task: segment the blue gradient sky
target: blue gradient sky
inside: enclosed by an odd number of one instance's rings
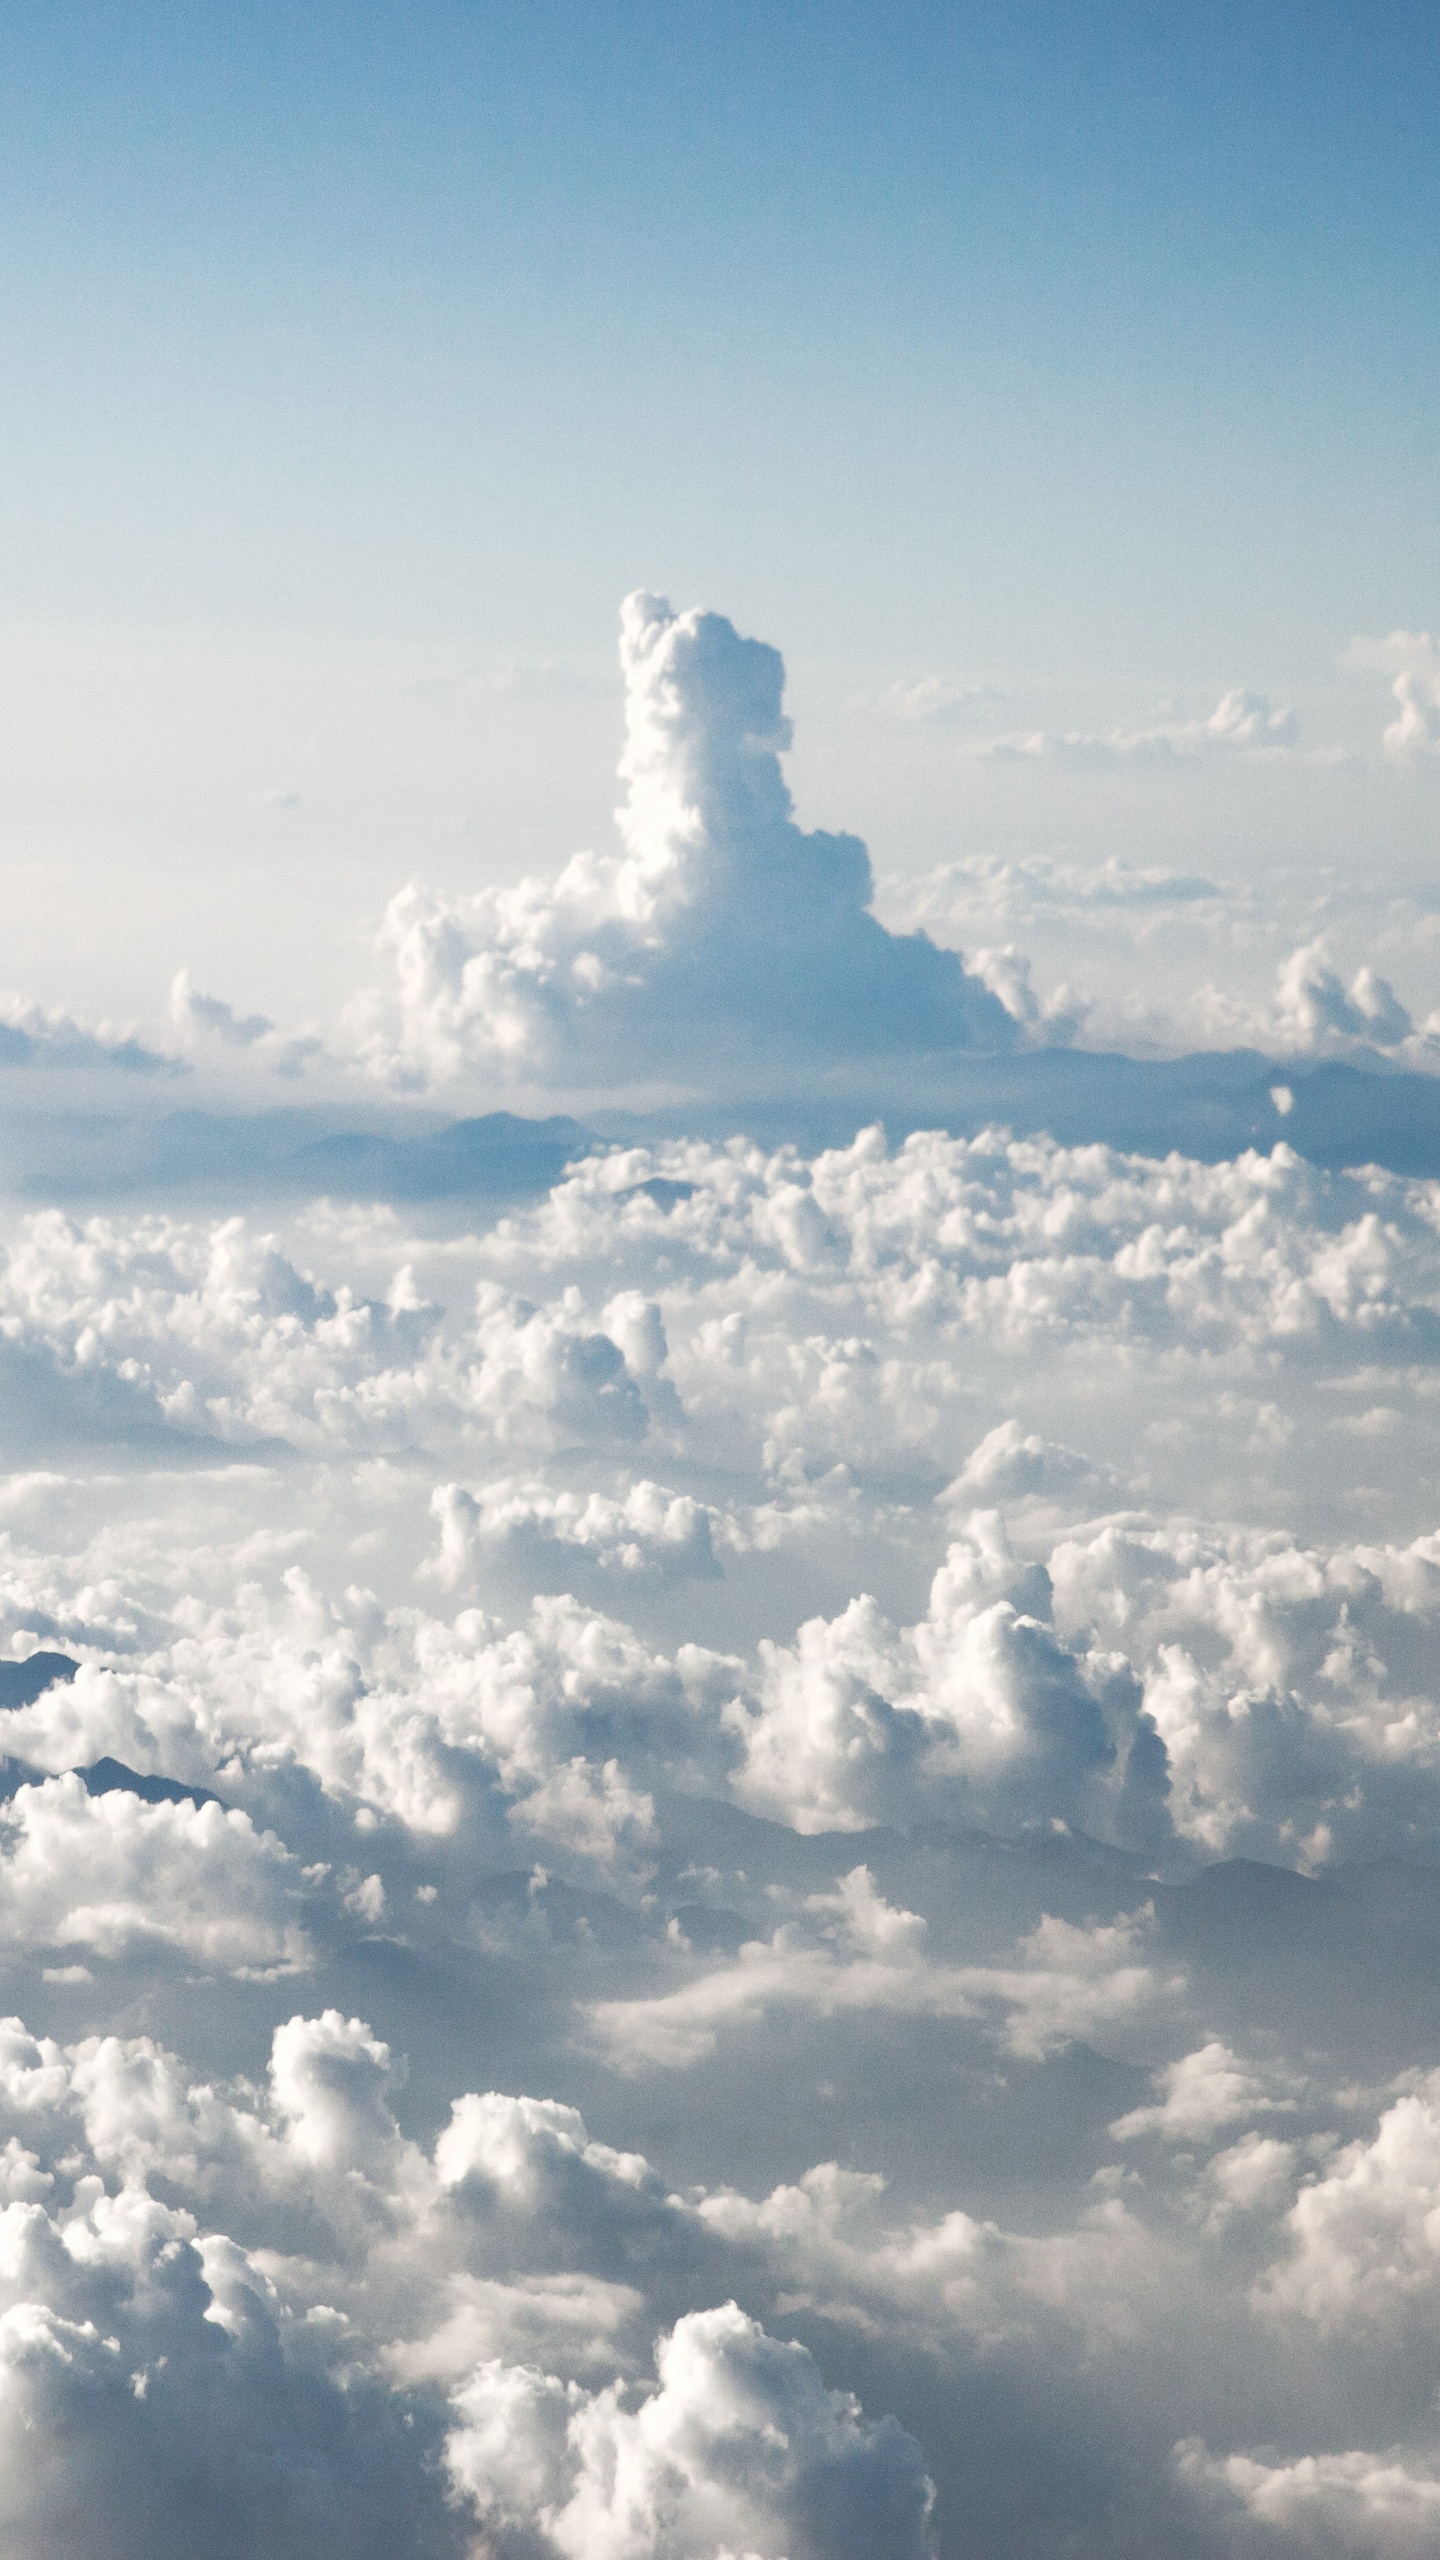
[[[10,12],[0,73],[0,197],[8,240],[0,412],[0,616],[463,637],[485,647],[608,652],[616,596],[639,579],[714,600],[803,659],[951,665],[1065,680],[1316,682],[1352,632],[1434,620],[1440,339],[1433,324],[1440,15],[1425,6],[1107,7],[464,7],[50,8]]]

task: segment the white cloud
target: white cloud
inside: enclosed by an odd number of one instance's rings
[[[928,1613],[913,1629],[893,1629],[868,1597],[857,1598],[836,1621],[808,1621],[792,1648],[762,1642],[757,1696],[730,1711],[745,1754],[734,1784],[741,1801],[811,1832],[900,1817],[923,1797],[959,1816],[1010,1828],[1023,1804],[1105,1834],[1150,1834],[1164,1788],[1163,1757],[1140,1709],[1139,1689],[1120,1662],[1102,1656],[1083,1662],[1057,1642],[1048,1626],[1049,1582],[1011,1553],[998,1513],[977,1513],[933,1580]]]
[[[510,2530],[539,2530],[539,2548],[568,2560],[687,2560],[694,2552],[743,2552],[757,2560],[779,2560],[797,2541],[818,2560],[925,2560],[930,2492],[918,2446],[893,2422],[867,2423],[853,2399],[827,2390],[804,2347],[775,2341],[733,2304],[685,2316],[655,2351],[660,2386],[632,2412],[614,2391],[592,2396],[537,2372],[491,2365],[456,2397],[463,2421],[446,2448],[452,2476],[473,2500],[503,2554]]]
[[[1385,751],[1401,759],[1440,753],[1440,650],[1429,631],[1396,630],[1382,640],[1360,636],[1351,641],[1341,663],[1357,670],[1374,670],[1392,673],[1397,715],[1382,733]]]
[[[638,2396],[626,2383],[645,2333],[642,2295],[598,2274],[597,2255],[681,2225],[714,2258],[718,2242],[641,2159],[593,2142],[573,2107],[491,2093],[459,2098],[431,2158],[397,2129],[391,2052],[362,2021],[331,2011],[277,2029],[266,2088],[197,2082],[149,2039],[34,2040],[16,2019],[0,2026],[0,2113],[19,2125],[0,2161],[0,2432],[12,2438],[1,2510],[12,2550],[180,2554],[195,2547],[240,2552],[447,2553],[457,2549],[437,2487],[435,2455],[496,2550],[675,2560],[697,2548],[893,2557],[927,2554],[930,2491],[919,2446],[892,2420],[866,2421],[852,2395],[827,2389],[805,2348],[773,2337],[734,2304],[679,2316],[658,2343],[658,2383]],[[557,2243],[572,2263],[548,2273],[535,2259]],[[86,2521],[67,2531],[68,2503],[79,2495]],[[239,2221],[247,2240],[216,2224],[216,2211]],[[599,2364],[600,2388],[575,2378]]]
[[[1284,1146],[1219,1165],[1026,1139],[866,1133],[826,1151],[685,1139],[601,1151],[493,1226],[321,1206],[270,1219],[12,1217],[0,1287],[1,1358],[44,1370],[56,1403],[104,1391],[171,1433],[142,1447],[40,1434],[43,1461],[0,1479],[0,1640],[70,1651],[79,1676],[3,1717],[7,1751],[41,1774],[7,1801],[0,1889],[17,2026],[0,2048],[0,2202],[42,2216],[21,2271],[37,2451],[87,2423],[119,2480],[150,2464],[135,2514],[167,2560],[193,2372],[230,2391],[202,2511],[216,2517],[248,2463],[281,2553],[304,2534],[253,2446],[281,2443],[298,2476],[373,2481],[340,2546],[441,2554],[486,2530],[516,2556],[714,2528],[712,2552],[822,2550],[785,2469],[734,2476],[699,2436],[665,2522],[647,2452],[651,2346],[733,2296],[746,2336],[803,2334],[824,2384],[858,2388],[926,2447],[873,2474],[867,2420],[840,2431],[900,2548],[925,2463],[942,2482],[934,2535],[1031,2560],[1041,2499],[1085,2549],[1181,2531],[1168,2450],[1183,2429],[1278,2474],[1309,2444],[1390,2444],[1403,2426],[1401,2363],[1431,2331],[1434,2094],[1419,2061],[1440,1742],[1433,1676],[1440,1554],[1426,1511],[1440,1188],[1381,1173],[1323,1175]],[[104,1758],[221,1794],[237,1813],[86,1794],[75,1776]],[[1188,1880],[1204,1858],[1324,1870],[1273,1923],[1251,1873]],[[1200,2553],[1262,2528],[1229,2487],[1182,2525]],[[11,2542],[59,2548],[48,2450]],[[495,2512],[443,2507],[436,2462],[451,2437]],[[1044,2473],[1084,2429],[1085,2481]],[[131,2028],[160,2015],[191,2064]]]
[[[1099,766],[1125,762],[1180,763],[1222,755],[1274,753],[1292,748],[1297,736],[1296,717],[1292,708],[1273,709],[1267,695],[1236,687],[1222,697],[1208,718],[1167,718],[1145,725],[1124,722],[1106,733],[1032,731],[1011,733],[987,741],[979,751],[994,758],[1049,760]]]
[[[1388,981],[1366,962],[1346,981],[1333,965],[1330,944],[1324,935],[1295,950],[1277,969],[1273,999],[1267,1011],[1246,1011],[1210,987],[1198,999],[1213,1024],[1232,1038],[1249,1041],[1285,1056],[1361,1058],[1379,1054],[1403,1063],[1433,1068],[1440,1062],[1433,1018],[1418,1028]],[[1289,1106],[1276,1102],[1284,1117]]]
[[[798,831],[778,761],[791,736],[781,705],[783,670],[778,654],[709,612],[674,613],[661,598],[639,593],[621,609],[627,740],[621,771],[628,799],[616,816],[624,850],[614,856],[577,855],[552,883],[535,879],[459,902],[411,885],[391,901],[381,941],[395,956],[396,990],[364,998],[353,1015],[362,1056],[391,1085],[415,1090],[480,1071],[579,1084],[687,1084],[704,1074],[742,1090],[780,1064],[1013,1043],[1012,1016],[955,957],[919,937],[892,937],[870,915],[870,862],[858,839]]]
[[[170,1017],[189,1048],[208,1038],[230,1049],[250,1054],[282,1078],[297,1078],[323,1054],[323,1041],[317,1033],[285,1035],[263,1014],[238,1015],[227,1001],[197,991],[187,969],[182,969],[173,980],[170,997]],[[288,797],[281,805],[296,805]]]
[[[971,2019],[995,2016],[1009,2051],[1034,2060],[1081,2037],[1102,2037],[1177,1989],[1144,1960],[1145,1913],[1109,1926],[1080,1929],[1047,1915],[1021,1944],[1010,1966],[955,1965],[931,1960],[924,1920],[887,1904],[864,1865],[849,1871],[833,1893],[807,1897],[802,1917],[741,1948],[735,1962],[699,1972],[681,1988],[647,1999],[599,2003],[588,2012],[591,2032],[620,2069],[687,2069],[714,2052],[718,2039],[788,2012],[823,2018],[877,2016]]]
[[[1297,2313],[1331,2331],[1344,2327],[1384,2328],[1416,2319],[1426,2326],[1433,2322],[1437,2271],[1440,2267],[1440,2077],[1431,2072],[1383,2113],[1373,2138],[1348,2144],[1318,2180],[1302,2189],[1289,2216],[1290,2253],[1276,2263],[1267,2282],[1266,2299],[1277,2309]]]
[[[1070,2551],[1429,2548],[1440,2104],[1432,2068],[1440,1790],[1440,1537],[1433,1520],[1440,1184],[1304,1162],[1326,1079],[1227,1061],[1194,1087],[1261,1137],[1229,1162],[973,1129],[975,1074],[946,1097],[973,1134],[848,1132],[856,1061],[889,1055],[901,1097],[931,1051],[1097,1036],[1058,980],[1086,932],[1287,953],[1273,1000],[1215,1018],[1296,1059],[1433,1065],[1435,1043],[1383,977],[1414,901],[1369,941],[1342,890],[1216,881],[1197,838],[1156,855],[970,851],[916,889],[909,921],[963,925],[966,966],[876,922],[864,848],[793,824],[778,660],[721,622],[636,600],[627,618],[627,800],[616,855],[471,901],[413,893],[391,913],[399,977],[364,1016],[371,1063],[397,1080],[562,1079],[612,1105],[516,1148],[590,1148],[544,1198],[355,1206],[287,1195],[244,1216],[178,1213],[166,1189],[104,1217],[11,1205],[0,1297],[0,1650],[63,1649],[79,1673],[0,1719],[0,1969],[13,2018],[0,2029],[0,2544],[23,2560],[459,2558],[690,2560]],[[1282,806],[1298,786],[1285,715],[1237,694],[1214,713],[1019,745],[1051,765],[1232,773]],[[281,1029],[180,977],[174,1016],[206,1077],[302,1064]],[[15,1007],[0,1052],[123,1066],[124,1035]],[[708,1137],[621,1118],[617,1086],[702,1087]],[[1413,636],[1396,658],[1402,752],[1428,740],[1434,654]],[[991,708],[927,681],[888,707],[979,740]],[[839,1144],[748,1136],[747,1083],[783,1130],[798,1099]],[[1059,1108],[1112,1070],[1028,1056]],[[1012,792],[971,765],[977,814]]]
[[[1024,1033],[1038,1045],[1064,1047],[1072,1042],[1083,1025],[1090,1007],[1066,985],[1043,997],[1031,986],[1030,960],[1013,945],[975,950],[972,961],[974,973],[989,989]]]
[[[714,1577],[719,1571],[716,1542],[740,1543],[736,1525],[693,1499],[641,1478],[619,1496],[552,1490],[542,1482],[501,1478],[473,1492],[455,1484],[436,1487],[431,1504],[440,1527],[441,1549],[432,1574],[449,1588],[472,1579],[498,1551],[508,1550],[534,1570],[553,1565],[572,1574],[587,1563],[612,1576]]]
[[[1235,2123],[1294,2107],[1294,2097],[1273,2095],[1272,2076],[1256,2071],[1233,2053],[1218,2037],[1211,2040],[1155,2075],[1158,2103],[1132,2110],[1109,2127],[1113,2138],[1123,2142],[1151,2132],[1171,2141],[1205,2142]]]
[[[283,2294],[258,2256],[201,2221],[188,2203],[160,2202],[143,2183],[148,2170],[183,2190],[196,2180],[195,2146],[255,2152],[242,2130],[255,2122],[203,2087],[186,2091],[169,2058],[140,2042],[125,2051],[112,2041],[67,2052],[30,2041],[14,2020],[2,2031],[4,2103],[55,2165],[12,2180],[0,2264],[0,2527],[8,2550],[39,2557],[62,2548],[82,2560],[111,2560],[116,2552],[177,2560],[196,2549],[332,2555],[434,2552],[443,2546],[443,2509],[428,2484],[424,2448],[439,2432],[421,2427],[358,2370],[343,2316],[313,2314]],[[127,2164],[118,2185],[105,2171]]]
[[[0,993],[0,1067],[36,1066],[77,1070],[118,1070],[146,1077],[172,1077],[184,1073],[184,1061],[143,1044],[135,1026],[102,1022],[90,1028],[57,1008],[43,1006],[16,993]]]
[[[943,1495],[946,1504],[983,1506],[988,1503],[1021,1501],[1036,1496],[1092,1495],[1109,1484],[1108,1474],[1079,1452],[1045,1440],[1038,1432],[1025,1433],[1014,1417],[992,1428],[972,1451],[964,1467]]]
[[[1288,2462],[1242,2455],[1216,2456],[1198,2439],[1187,2440],[1175,2448],[1180,2478],[1205,2502],[1237,2508],[1285,2537],[1285,2548],[1318,2555],[1356,2555],[1354,2560],[1420,2560],[1433,2549],[1440,2526],[1440,2478],[1393,2453],[1344,2452],[1301,2455]]]
[[[123,1789],[92,1798],[72,1775],[22,1787],[0,1810],[0,1921],[12,1945],[119,1957],[146,1943],[223,1970],[297,1969],[307,1962],[310,1949],[297,1916],[300,1876],[278,1839],[256,1831],[245,1812],[185,1803],[149,1805]]]
[[[141,1554],[104,1541],[66,1569],[27,1542],[43,1490],[18,1490],[0,1591],[5,1627],[86,1652],[81,1680],[9,1721],[13,1752],[56,1773],[106,1756],[205,1786],[233,1756],[253,1777],[287,1754],[334,1792],[445,1833],[498,1788],[526,1833],[639,1853],[658,1786],[716,1791],[809,1831],[938,1814],[1001,1825],[1054,1817],[1158,1853],[1169,1825],[1204,1851],[1325,1860],[1411,1844],[1428,1821],[1435,1712],[1422,1675],[1436,1579],[1426,1546],[1209,1532],[1165,1510],[1079,1527],[1120,1489],[1105,1466],[1016,1412],[984,1432],[992,1388],[1043,1415],[1107,1362],[1124,1444],[1161,1464],[1148,1424],[1202,1394],[1207,1439],[1233,1400],[1241,1465],[1276,1464],[1353,1420],[1315,1363],[1425,1364],[1439,1314],[1433,1185],[1319,1175],[1284,1148],[1217,1167],[1030,1142],[921,1136],[892,1151],[875,1132],[821,1157],[686,1144],[587,1159],[542,1208],[431,1256],[417,1287],[414,1239],[370,1213],[313,1228],[307,1249],[229,1222],[29,1219],[0,1282],[0,1357],[33,1361],[55,1409],[223,1437],[255,1463],[209,1497],[249,1527],[221,1536],[203,1570],[188,1526]],[[1406,1464],[1409,1400],[1363,1401],[1365,1465]],[[267,1434],[322,1468],[298,1512]],[[1014,1525],[966,1516],[975,1500],[1021,1504]],[[332,1563],[299,1569],[313,1521]],[[688,1596],[714,1589],[703,1646]],[[872,1574],[920,1605],[863,1596]]]

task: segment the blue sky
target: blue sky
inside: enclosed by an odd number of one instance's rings
[[[6,265],[0,614],[100,621],[456,636],[490,647],[608,651],[616,596],[640,578],[719,603],[802,658],[1203,686],[1244,666],[1277,685],[1318,681],[1351,632],[1433,619],[1438,342],[1431,318],[1440,22],[1428,8],[454,7],[44,9],[13,14],[0,79]]]

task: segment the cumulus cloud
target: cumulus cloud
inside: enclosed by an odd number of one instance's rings
[[[436,1488],[431,1501],[440,1529],[440,1554],[430,1572],[448,1587],[476,1579],[486,1561],[507,1550],[533,1577],[557,1572],[571,1580],[588,1565],[609,1576],[663,1575],[679,1579],[718,1576],[717,1540],[736,1542],[735,1525],[694,1500],[642,1477],[617,1496],[551,1490],[546,1484],[501,1478],[475,1492],[454,1484]]]
[[[1149,2133],[1177,2142],[1206,2141],[1237,2122],[1295,2107],[1293,2097],[1273,2095],[1269,2078],[1247,2065],[1216,2037],[1156,2074],[1157,2102],[1131,2111],[1109,2128],[1117,2142]]]
[[[979,949],[973,955],[973,970],[1028,1037],[1039,1045],[1065,1047],[1072,1042],[1083,1025],[1090,1007],[1086,1000],[1064,985],[1043,996],[1031,985],[1031,961],[1012,944],[996,949]]]
[[[7,2443],[0,2503],[7,2548],[26,2555],[182,2555],[202,2546],[221,2554],[435,2553],[454,2546],[423,2458],[439,2437],[356,2370],[339,2314],[312,2317],[284,2296],[258,2259],[176,2197],[206,2183],[199,2153],[243,2155],[256,2119],[204,2087],[187,2090],[171,2059],[142,2040],[125,2049],[111,2039],[68,2051],[30,2038],[14,2019],[0,2029],[0,2103],[37,2149],[12,2147],[0,2310],[0,2427]],[[147,2175],[170,2187],[169,2203],[149,2192]]]
[[[1167,1826],[1165,1749],[1142,1707],[1139,1687],[1120,1658],[1078,1659],[1049,1630],[1049,1579],[1013,1556],[997,1514],[981,1512],[950,1551],[932,1586],[927,1616],[911,1630],[894,1630],[867,1597],[852,1602],[838,1620],[807,1622],[793,1647],[762,1644],[758,1695],[731,1712],[745,1755],[734,1785],[742,1801],[810,1830],[852,1828],[891,1817],[925,1792],[963,1817],[1008,1827],[1034,1809],[1105,1835],[1149,1839]]]
[[[1388,754],[1402,759],[1440,754],[1440,650],[1430,632],[1396,630],[1383,639],[1356,636],[1345,653],[1341,663],[1357,670],[1391,673],[1396,715],[1383,731],[1383,745]]]
[[[1340,1444],[1397,1466],[1423,1416],[1398,1381],[1431,1360],[1439,1317],[1433,1185],[1317,1174],[1283,1146],[1222,1167],[932,1133],[892,1150],[875,1131],[820,1157],[685,1144],[588,1158],[541,1208],[432,1255],[420,1286],[414,1241],[381,1220],[322,1225],[291,1250],[234,1222],[28,1220],[0,1277],[4,1358],[25,1357],[57,1406],[107,1390],[114,1411],[257,1470],[213,1496],[251,1519],[244,1562],[222,1541],[204,1606],[191,1542],[117,1580],[111,1545],[65,1569],[15,1550],[0,1602],[23,1650],[54,1638],[85,1655],[78,1681],[8,1720],[14,1756],[55,1775],[109,1758],[263,1809],[218,1772],[288,1754],[326,1789],[443,1833],[498,1788],[526,1857],[563,1838],[590,1860],[644,1855],[657,1788],[691,1786],[811,1833],[938,1816],[1003,1828],[1056,1818],[1147,1856],[1269,1854],[1308,1864],[1416,1845],[1435,1823],[1424,1656],[1437,1603],[1426,1537],[1326,1544],[1132,1512],[1139,1484],[1028,1417],[1063,1405],[1089,1429],[1097,1355],[1129,1400],[1115,1455],[1144,1454],[1145,1502],[1173,1461],[1149,1427],[1157,1407],[1239,1467],[1333,1464]],[[342,1497],[320,1479],[307,1525],[285,1514],[284,1467],[355,1467]],[[334,1587],[298,1560],[311,1535],[346,1542]],[[1338,1361],[1376,1370],[1358,1413],[1326,1382]]]
[[[1353,2554],[1362,2560],[1418,2560],[1433,2548],[1440,2525],[1440,2478],[1392,2453],[1343,2452],[1302,2455],[1287,2463],[1240,2454],[1216,2458],[1200,2440],[1188,2440],[1175,2449],[1181,2479],[1208,2502],[1222,2508],[1232,2505],[1283,2538],[1283,2548],[1314,2554]]]
[[[1287,1056],[1342,1057],[1383,1056],[1432,1068],[1440,1059],[1434,1016],[1418,1028],[1388,981],[1366,962],[1346,981],[1334,965],[1329,940],[1323,936],[1295,950],[1277,969],[1273,1000],[1267,1013],[1248,1013],[1210,988],[1201,998],[1213,1021],[1222,1022],[1232,1036],[1247,1038]]]
[[[866,2420],[852,2394],[826,2388],[806,2348],[773,2336],[733,2302],[676,2318],[656,2348],[657,2383],[637,2396],[628,2379],[642,2296],[597,2272],[607,2251],[680,2222],[713,2259],[717,2240],[639,2158],[593,2142],[576,2109],[492,2092],[459,2098],[431,2153],[402,2135],[392,2109],[397,2077],[389,2049],[362,2020],[331,2010],[277,2027],[266,2085],[200,2083],[151,2039],[92,2038],[67,2047],[0,2023],[0,2114],[17,2126],[0,2161],[0,2424],[25,2456],[6,2468],[7,2544],[18,2551],[141,2552],[220,2551],[453,2553],[470,2548],[476,2519],[495,2552],[606,2552],[658,2560],[706,2549],[927,2555],[932,2492],[918,2444],[892,2419]],[[570,2267],[547,2276],[536,2257],[558,2244]],[[558,2363],[528,2363],[495,2350],[518,2343]],[[613,2377],[596,2387],[577,2378],[596,2362]]]
[[[104,1023],[88,1028],[59,1009],[46,1007],[15,993],[0,994],[0,1066],[30,1066],[85,1070],[120,1071],[147,1077],[175,1076],[184,1073],[184,1061],[144,1045],[133,1027]]]
[[[822,2560],[924,2560],[930,2489],[919,2448],[893,2421],[869,2425],[853,2398],[827,2391],[804,2347],[776,2342],[732,2303],[686,2316],[656,2348],[658,2387],[632,2412],[615,2391],[592,2396],[540,2373],[495,2365],[482,2369],[456,2400],[463,2421],[446,2446],[451,2475],[473,2500],[503,2553],[510,2529],[539,2526],[540,2550],[573,2560],[684,2560],[700,2550],[753,2553],[755,2560],[778,2560],[797,2543]]]
[[[1342,2324],[1384,2328],[1417,2317],[1427,2326],[1432,2320],[1440,2245],[1434,2214],[1440,2190],[1440,2076],[1432,2072],[1384,2112],[1373,2137],[1348,2144],[1321,2177],[1301,2191],[1288,2220],[1292,2251],[1275,2266],[1266,2286],[1269,2302],[1332,2329]]]
[[[323,1043],[318,1034],[286,1035],[278,1032],[273,1022],[261,1013],[239,1016],[228,1002],[195,989],[188,969],[182,969],[171,984],[170,1015],[182,1038],[192,1049],[208,1038],[229,1049],[248,1054],[283,1078],[298,1078],[323,1052]]]
[[[257,1835],[245,1812],[186,1802],[149,1804],[124,1787],[93,1797],[74,1775],[23,1787],[0,1810],[0,1912],[12,1944],[117,1957],[146,1941],[224,1970],[294,1969],[308,1960],[307,1941],[293,1909],[300,1879],[274,1835]]]
[[[617,816],[624,851],[613,856],[577,855],[552,883],[534,879],[460,903],[412,886],[390,903],[383,936],[397,967],[395,993],[367,998],[354,1017],[363,1055],[385,1081],[415,1090],[481,1069],[580,1084],[687,1084],[706,1074],[739,1091],[779,1065],[1013,1044],[1014,1018],[962,962],[921,935],[891,936],[870,914],[870,861],[858,839],[798,830],[778,758],[789,742],[780,656],[711,612],[674,613],[662,598],[638,592],[623,607],[621,654],[626,686],[625,804]]]
[[[1081,1453],[1045,1440],[1038,1432],[1026,1433],[1012,1417],[994,1427],[976,1446],[943,1498],[949,1503],[982,1506],[988,1503],[1022,1501],[1030,1497],[1092,1494],[1109,1483],[1106,1472]]]
[[[488,1278],[479,1280],[462,1344],[440,1329],[441,1309],[418,1296],[407,1262],[391,1263],[380,1297],[360,1296],[345,1282],[333,1291],[239,1218],[194,1226],[166,1220],[76,1222],[46,1211],[18,1231],[0,1277],[0,1355],[33,1373],[35,1399],[128,1414],[129,1427],[252,1445],[276,1437],[313,1447],[356,1440],[393,1447],[447,1414],[452,1429],[504,1445],[575,1437],[622,1444],[645,1438],[653,1410],[670,1411],[663,1326],[652,1301],[622,1290],[596,1311],[572,1287],[541,1307]]]

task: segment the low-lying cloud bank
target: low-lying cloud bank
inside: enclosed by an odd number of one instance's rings
[[[1219,1164],[1019,1138],[870,1131],[819,1153],[697,1138],[593,1150],[487,1223],[275,1200],[265,1221],[177,1208],[14,1220],[0,1277],[0,1642],[13,1663],[0,1740],[0,2531],[21,2560],[413,2554],[415,2560],[969,2560],[1422,2553],[1434,2514],[1440,2007],[1440,1497],[1429,1439],[1440,1351],[1440,1185],[1390,1174],[1320,1172],[1281,1140]]]
[[[718,619],[635,598],[627,610],[628,795],[618,855],[464,905],[410,895],[391,918],[399,981],[325,1050],[180,979],[173,1017],[197,1074],[353,1076],[355,1049],[402,1094],[359,1133],[294,1111],[257,1127],[177,1114],[157,1150],[115,1123],[64,1140],[119,1196],[66,1213],[58,1143],[0,1242],[0,2546],[28,2560],[870,2560],[1365,2560],[1432,2549],[1440,2490],[1440,1683],[1440,1079],[1422,1076],[1432,1035],[1375,967],[1309,934],[1247,1024],[1251,1053],[1147,1066],[1064,1050],[1081,1010],[1039,998],[1004,936],[969,961],[876,922],[862,846],[798,830],[781,781],[780,661]],[[609,1097],[581,1119],[430,1121],[414,1095],[494,1078]],[[1199,873],[1030,869],[1023,894],[1191,911],[1213,898]],[[1290,751],[1265,705],[1245,699],[1132,753],[1277,766]]]

